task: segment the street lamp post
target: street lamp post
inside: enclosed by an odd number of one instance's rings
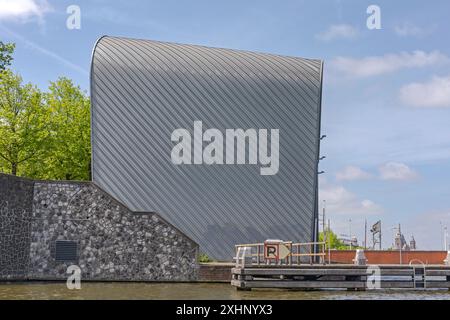
[[[441,240],[443,244],[443,250],[445,251],[449,250],[447,240],[448,242],[448,237],[447,226],[442,223],[444,222],[440,221],[439,220],[440,226],[440,230]]]
[[[351,219],[349,219],[349,230],[350,246],[350,250],[352,250],[352,240],[351,225]]]
[[[400,264],[402,264],[402,244],[403,246],[402,240],[401,227],[399,223],[398,228],[398,229],[400,240],[400,249],[399,247],[400,251],[399,249],[400,260]]]
[[[325,214],[326,206],[326,200],[323,200],[323,204],[322,221],[323,237],[324,242],[326,243],[327,239],[327,231],[325,226],[326,226]]]
[[[448,240],[447,226],[444,226],[444,251],[447,251],[448,249],[447,239]]]

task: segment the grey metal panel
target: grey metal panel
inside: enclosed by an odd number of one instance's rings
[[[55,260],[58,261],[77,261],[77,250],[78,246],[76,241],[66,240],[56,240],[55,243]]]
[[[135,211],[150,211],[158,213],[200,244],[200,250],[217,259],[228,260],[232,257],[235,244],[259,241],[270,238],[309,242],[314,238],[318,155],[319,147],[322,62],[317,60],[208,47],[102,36],[94,48],[91,72],[92,124],[92,167],[93,181]],[[277,174],[269,176],[259,175],[260,165],[173,165],[170,156],[173,145],[171,134],[176,128],[185,128],[191,131],[195,120],[203,120],[203,128],[218,128],[223,132],[229,128],[280,129],[280,166]]]

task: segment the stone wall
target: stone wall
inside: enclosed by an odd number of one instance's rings
[[[18,178],[14,176],[0,174],[0,279],[25,279],[27,272],[29,258],[30,238],[30,219],[32,208],[33,182],[26,179]]]
[[[21,268],[16,268],[19,264],[15,262],[5,269],[9,279],[52,280],[67,280],[66,270],[69,265],[76,265],[81,268],[82,280],[141,281],[187,281],[196,280],[198,276],[197,256],[198,252],[198,245],[155,213],[134,213],[91,182],[39,181],[31,181],[19,179],[23,183],[2,184],[2,188],[10,191],[1,193],[0,201],[8,201],[9,215],[1,215],[0,222],[2,228],[0,250],[8,249],[12,253],[17,246],[8,240],[12,236],[20,238],[18,242],[23,253]],[[55,255],[55,244],[57,240],[68,240],[75,241],[77,245],[77,258],[73,261],[57,261]],[[15,216],[14,221],[21,221],[20,227],[21,233],[17,233],[18,226],[11,229],[9,220],[11,215]],[[24,214],[16,215],[22,208],[28,217],[26,221],[21,218]],[[21,277],[17,277],[13,270],[22,270]],[[14,178],[0,174],[1,178],[7,177],[8,181]],[[21,192],[22,196],[26,201],[19,200]],[[18,199],[14,204],[10,199]]]

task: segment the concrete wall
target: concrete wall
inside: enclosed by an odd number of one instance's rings
[[[445,251],[423,251],[416,250],[412,251],[402,251],[402,264],[409,264],[410,262],[417,263],[423,262],[425,264],[443,264],[443,260],[446,258],[447,252]],[[368,264],[400,264],[400,251],[378,250],[367,250],[363,252],[368,260]],[[331,262],[333,263],[352,264],[355,256],[355,250],[344,250],[342,251],[330,251]],[[327,260],[328,262],[328,255]]]
[[[0,238],[0,279],[63,280],[67,279],[66,271],[68,266],[74,264],[81,268],[83,280],[169,281],[183,281],[196,280],[198,276],[197,256],[198,245],[155,213],[134,213],[91,182],[42,181],[33,181],[0,174],[1,183],[0,192],[1,213],[0,218],[1,233]],[[75,261],[55,261],[55,240],[71,240],[77,243],[77,257]]]

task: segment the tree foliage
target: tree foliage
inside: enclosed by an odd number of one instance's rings
[[[52,132],[51,145],[51,149],[45,160],[45,172],[38,173],[41,176],[50,179],[81,180],[88,180],[90,177],[90,101],[78,86],[73,85],[72,80],[62,77],[56,81],[51,83],[49,87],[49,92],[45,94],[45,103],[51,115],[51,128]]]
[[[348,246],[343,243],[338,237],[331,229],[327,229],[325,233],[327,237],[324,237],[324,232],[320,232],[319,235],[319,241],[322,242],[326,240],[327,246],[327,248],[333,249],[342,250],[348,249]]]
[[[0,156],[1,160],[0,165],[4,171],[16,175],[24,164],[38,159],[42,159],[44,155],[49,136],[49,114],[48,110],[43,103],[43,97],[41,92],[34,86],[30,84],[22,84],[22,78],[9,70],[0,71]]]
[[[12,55],[14,51],[15,47],[15,43],[4,43],[0,40],[0,71],[2,71],[6,69],[11,63],[13,59]]]
[[[326,241],[327,248],[339,250],[346,250],[350,249],[350,247],[350,246],[346,244],[341,240],[338,237],[332,230],[327,228],[325,232],[325,238],[324,236],[324,232],[320,232],[319,235],[319,241],[321,242]],[[362,249],[362,247],[358,246],[352,246],[351,248],[354,249]]]
[[[89,180],[90,176],[90,100],[83,91],[70,80],[63,77],[51,83],[47,92],[42,92],[32,84],[22,84],[21,77],[9,70],[5,70],[0,73],[0,170],[7,173],[41,179]]]
[[[198,257],[198,261],[201,263],[215,262],[214,261],[214,260],[210,258],[207,254],[203,253],[200,253]]]

